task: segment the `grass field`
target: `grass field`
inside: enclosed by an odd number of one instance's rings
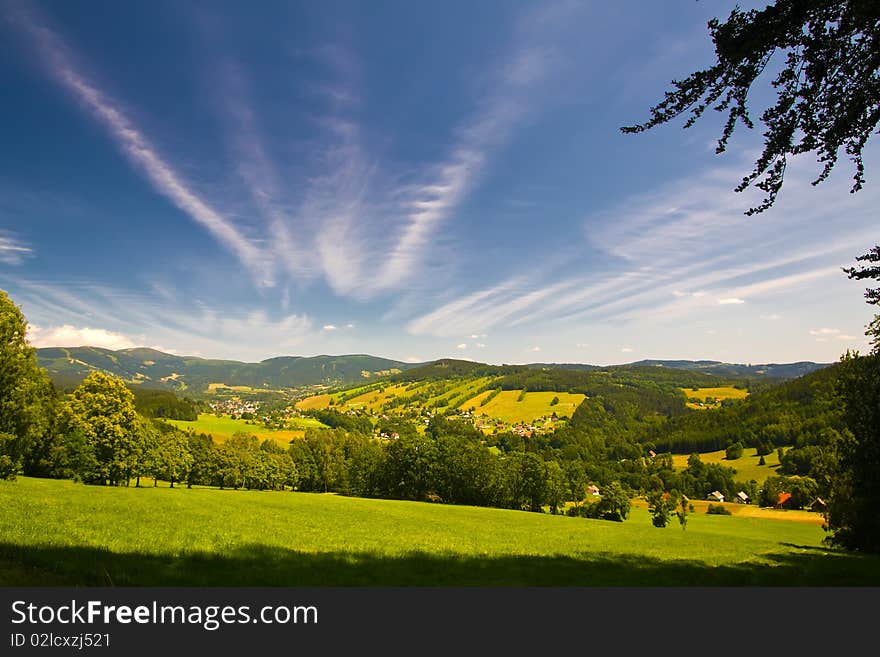
[[[759,484],[764,482],[768,477],[776,475],[780,463],[776,450],[765,456],[765,466],[758,465],[760,458],[757,454],[756,448],[744,448],[742,458],[731,461],[727,461],[725,450],[699,454],[701,459],[705,463],[719,463],[725,466],[734,468],[737,472],[735,479],[742,481],[756,480]],[[673,466],[677,469],[682,470],[686,468],[689,455],[673,454]]]
[[[99,488],[63,481],[20,478],[0,485],[0,585],[160,585],[203,586],[487,585],[730,586],[757,585],[880,585],[880,558],[847,554],[822,547],[823,530],[815,524],[760,518],[693,514],[684,532],[676,525],[662,529],[652,528],[647,511],[636,507],[624,523],[513,511],[397,501],[359,499],[323,494],[173,488]]]
[[[243,432],[256,436],[261,440],[270,439],[285,447],[293,438],[303,438],[306,429],[311,427],[318,428],[325,426],[314,418],[294,418],[290,422],[299,428],[288,430],[268,430],[260,424],[249,423],[245,420],[233,419],[228,416],[218,417],[212,414],[199,414],[198,421],[166,420],[170,423],[184,430],[192,430],[198,433],[204,433],[212,435],[217,442],[223,442],[238,432]]]
[[[491,392],[482,393],[461,405],[465,409],[475,406],[475,413],[484,414],[510,424],[521,422],[529,422],[541,417],[548,416],[554,412],[559,416],[572,416],[575,410],[586,396],[582,394],[559,393],[553,392],[528,392],[522,401],[518,401],[522,391],[502,391],[484,406],[479,405]],[[554,397],[558,397],[560,401],[555,405],[550,405]]]
[[[714,387],[693,389],[689,388],[680,388],[690,400],[692,398],[699,399],[702,405],[688,402],[688,407],[693,408],[705,408],[707,404],[707,399],[714,399],[715,403],[709,403],[708,406],[719,406],[721,401],[729,399],[744,399],[749,395],[748,391],[739,389],[731,386],[726,386],[722,387]]]

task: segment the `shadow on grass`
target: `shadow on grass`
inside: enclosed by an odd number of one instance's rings
[[[117,553],[98,548],[82,547],[25,546],[0,542],[0,586],[80,585],[85,586],[875,586],[880,585],[880,557],[837,552],[808,550],[761,555],[764,561],[712,567],[698,561],[672,561],[605,553],[591,553],[578,556],[471,556],[416,553],[394,556],[359,553],[307,553],[255,544],[222,554],[193,552],[176,555]]]

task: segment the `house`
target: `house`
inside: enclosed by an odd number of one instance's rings
[[[792,494],[788,492],[781,492],[777,499],[776,508],[782,508],[789,509],[794,508],[793,504],[791,500]]]
[[[749,496],[743,491],[739,491],[734,499],[734,503],[746,504],[750,504],[751,500]]]
[[[707,499],[711,501],[715,501],[723,503],[724,501],[724,495],[716,490],[709,494]]]
[[[810,510],[816,512],[823,512],[826,510],[827,506],[826,502],[822,498],[818,497],[809,505]]]
[[[590,485],[587,489],[588,494],[593,496],[597,496],[601,493],[600,492],[598,487],[594,485]]]

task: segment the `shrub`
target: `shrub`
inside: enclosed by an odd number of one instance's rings
[[[709,504],[707,510],[707,514],[720,515],[732,515],[731,511],[720,504]]]

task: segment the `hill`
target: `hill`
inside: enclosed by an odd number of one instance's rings
[[[735,441],[749,447],[764,447],[765,453],[779,446],[819,444],[827,430],[841,431],[843,427],[840,402],[836,399],[835,388],[838,367],[834,365],[753,393],[743,400],[708,412],[691,413],[674,418],[653,430],[647,440],[659,451],[670,451],[675,453],[710,452],[723,449]]]
[[[139,348],[114,351],[96,347],[54,348],[37,349],[39,361],[59,387],[66,388],[79,382],[92,371],[98,370],[110,373],[133,385],[179,391],[202,392],[208,390],[212,384],[260,389],[280,389],[320,385],[345,385],[393,374],[414,366],[409,363],[366,355],[355,355],[302,357],[290,356],[271,358],[255,363],[172,355],[151,349]]]
[[[507,510],[293,492],[268,492],[195,489],[90,487],[66,481],[21,478],[14,482],[0,481],[0,504],[6,511],[0,518],[0,585],[214,586],[490,586],[815,585],[873,585],[880,582],[880,559],[874,556],[852,555],[821,547],[824,533],[818,523],[792,521],[793,513],[775,512],[780,519],[692,514],[686,530],[654,528],[646,509],[636,506],[625,523]]]

